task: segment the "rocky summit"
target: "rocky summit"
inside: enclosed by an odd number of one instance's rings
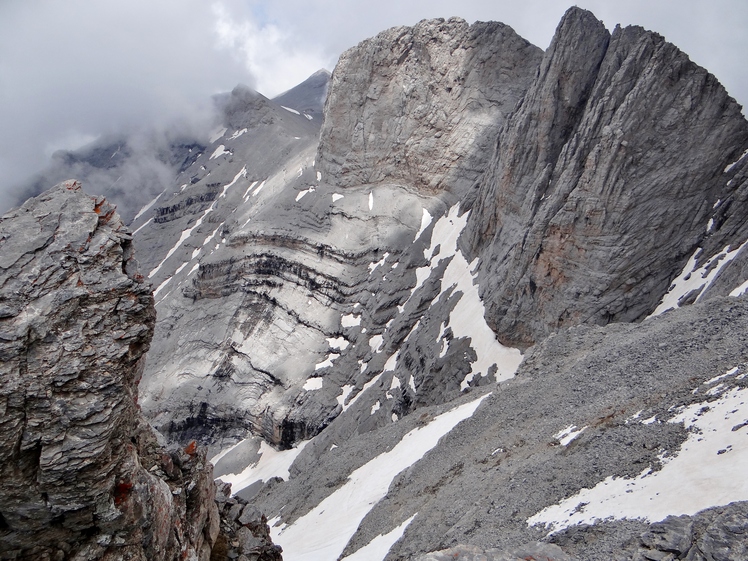
[[[299,560],[487,560],[746,560],[748,491],[743,474],[748,461],[748,121],[714,76],[656,33],[634,26],[609,31],[591,12],[571,7],[545,53],[502,24],[432,19],[385,31],[344,53],[331,76],[323,71],[273,100],[242,85],[216,99],[218,125],[202,144],[190,145],[168,186],[124,225],[106,201],[82,194],[77,183],[66,183],[31,200],[0,221],[0,339],[3,356],[0,537],[9,558],[280,559]]]

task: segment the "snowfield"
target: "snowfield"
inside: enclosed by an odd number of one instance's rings
[[[651,522],[660,521],[671,515],[692,515],[707,508],[748,500],[748,480],[745,476],[748,463],[748,390],[737,387],[723,393],[717,401],[698,403],[685,408],[667,422],[683,423],[690,433],[677,455],[670,457],[661,457],[663,468],[655,473],[648,469],[633,479],[609,477],[591,489],[584,489],[556,505],[549,506],[527,520],[528,525],[543,524],[552,534],[574,525],[589,524],[608,519],[641,519]]]

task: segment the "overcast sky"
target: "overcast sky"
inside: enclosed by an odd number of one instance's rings
[[[545,50],[562,15],[572,0],[379,0],[365,2],[346,0],[64,0],[0,0],[0,198],[4,189],[18,183],[43,166],[57,148],[76,148],[104,133],[150,125],[164,126],[177,118],[196,124],[208,113],[210,95],[231,89],[238,83],[246,83],[272,98],[322,67],[332,70],[340,53],[365,38],[393,25],[411,25],[424,18],[459,16],[469,21],[499,20],[512,26],[519,34]],[[744,0],[579,0],[575,3],[594,12],[612,30],[615,24],[637,24],[660,33],[716,75],[740,104],[748,104],[748,3]]]

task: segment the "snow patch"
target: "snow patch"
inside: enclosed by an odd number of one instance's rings
[[[748,291],[748,280],[747,280],[730,292],[729,296],[734,297],[738,297],[742,295],[747,291]]]
[[[243,129],[235,131],[227,140],[234,140],[247,132],[248,128],[243,128]]]
[[[423,213],[420,227],[418,231],[415,236],[414,241],[418,240],[421,235],[430,224],[432,220],[432,216],[427,209],[423,208]]]
[[[153,221],[153,218],[151,218],[145,222],[132,233],[133,236],[147,225]]]
[[[724,169],[724,173],[729,173],[747,154],[748,156],[748,150],[746,150],[737,160],[730,164]]]
[[[266,181],[262,181],[252,194],[253,197],[258,195],[265,185]]]
[[[386,494],[395,476],[419,460],[461,421],[471,417],[486,395],[478,399],[465,404],[436,417],[428,425],[411,430],[389,451],[381,454],[351,473],[346,483],[308,513],[282,529],[271,527],[271,540],[283,548],[283,558],[295,561],[330,560],[338,558],[366,515]],[[374,556],[362,557],[374,560]]]
[[[332,201],[333,203],[336,202],[341,199],[344,198],[344,195],[336,193],[333,193],[332,196]]]
[[[231,153],[230,151],[225,149],[225,145],[222,144],[217,147],[213,153],[209,158],[209,160],[211,160],[219,157],[222,155]]]
[[[643,519],[648,522],[658,522],[671,515],[692,515],[702,510],[736,501],[748,500],[748,480],[745,476],[745,467],[748,463],[748,424],[744,424],[748,418],[748,391],[744,388],[733,388],[715,401],[693,404],[671,419],[670,423],[684,423],[690,434],[676,455],[659,458],[664,465],[660,471],[645,470],[635,478],[609,477],[591,489],[585,489],[556,505],[549,506],[528,519],[528,525],[544,524],[552,534],[577,524],[590,524],[610,518],[621,519]]]
[[[572,442],[576,438],[588,427],[586,426],[577,430],[575,425],[571,425],[554,435],[553,438],[559,442],[562,446],[566,446]]]
[[[379,266],[383,266],[386,260],[389,255],[389,252],[385,252],[381,259],[377,262],[373,262],[368,265],[369,272],[370,274]]]
[[[399,357],[399,350],[396,353],[389,357],[384,366],[383,371],[384,372],[390,371],[394,371]],[[393,377],[393,384],[395,383],[396,377]],[[399,379],[396,386],[398,387],[400,386]],[[393,387],[389,388],[393,390]]]
[[[352,392],[355,386],[347,384],[341,387],[342,393],[336,398],[338,403],[344,411],[351,405],[345,402]]]
[[[142,207],[138,213],[135,216],[132,221],[133,223],[136,221],[156,203],[163,193],[161,193],[148,203]]]
[[[311,185],[308,189],[300,191],[297,195],[295,199],[296,201],[297,202],[310,192],[314,192],[316,187],[312,186]]]
[[[359,326],[361,323],[361,316],[356,316],[352,314],[348,314],[341,317],[341,325],[345,328]]]
[[[173,276],[169,276],[161,283],[153,293],[154,298],[158,295],[165,286],[171,281],[172,277]]]
[[[323,386],[323,378],[319,377],[313,377],[308,379],[302,388],[307,391],[312,391],[321,389]]]
[[[300,115],[300,112],[294,109],[284,106],[281,105],[281,107],[287,111],[288,111],[297,115]]]
[[[373,196],[373,192],[370,192],[368,198],[368,206],[370,211],[373,210],[373,205],[374,201]]]
[[[345,557],[342,561],[374,561],[383,560],[391,548],[403,535],[405,531],[416,515],[414,515],[386,534],[380,534],[365,546],[350,555]]]
[[[249,186],[245,192],[243,196],[244,203],[248,201],[250,195],[250,191],[258,184],[258,181],[253,181]]]
[[[328,343],[330,348],[342,351],[346,349],[349,345],[349,343],[346,339],[342,337],[336,338],[327,338]]]
[[[728,370],[728,371],[723,374],[714,377],[704,383],[706,385],[710,385],[726,377],[731,376],[739,371],[739,367],[735,367]]]
[[[375,335],[370,338],[369,343],[371,349],[373,353],[378,353],[381,348],[383,341],[382,335]]]
[[[292,463],[310,441],[301,442],[297,447],[288,450],[278,451],[273,448],[264,441],[261,441],[259,451],[260,457],[257,462],[248,466],[241,473],[221,475],[221,480],[232,484],[232,493],[236,494],[259,481],[265,482],[275,476],[287,480],[289,476],[289,469]]]
[[[699,301],[702,295],[706,292],[721,270],[735,258],[748,242],[746,241],[736,249],[728,251],[730,245],[726,246],[720,253],[712,257],[701,267],[696,269],[696,258],[702,248],[697,248],[678,277],[673,281],[670,289],[665,295],[660,303],[649,317],[657,316],[670,309],[680,308],[679,299],[695,290],[700,291],[695,301]]]
[[[334,353],[330,353],[323,362],[319,363],[315,365],[315,371],[325,368],[333,366],[333,361],[338,358],[341,354]]]

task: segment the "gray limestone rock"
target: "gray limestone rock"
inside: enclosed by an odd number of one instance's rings
[[[685,406],[719,399],[719,392],[706,393],[706,381],[738,364],[745,372],[748,325],[748,300],[728,298],[699,303],[638,324],[612,324],[605,327],[581,326],[561,331],[530,349],[515,378],[499,384],[471,418],[442,438],[437,447],[394,479],[385,497],[375,505],[361,523],[344,552],[349,555],[417,513],[400,540],[393,545],[386,559],[412,558],[423,553],[468,544],[482,550],[509,551],[536,540],[551,541],[571,557],[582,560],[631,559],[641,544],[638,537],[646,531],[646,544],[686,552],[689,521],[669,519],[667,532],[637,520],[613,520],[572,527],[547,537],[549,528],[528,525],[528,518],[548,506],[611,477],[635,478],[647,469],[662,470],[662,457],[677,455],[688,435],[682,424],[665,422]],[[355,405],[340,416],[298,455],[289,480],[260,491],[254,502],[259,509],[289,525],[339,488],[352,471],[399,443],[404,434],[442,412],[489,390],[480,387],[448,405],[422,407],[419,413],[371,431],[336,439],[340,426],[352,422],[354,408],[364,415],[389,387],[386,383],[380,393],[364,394]],[[740,549],[744,540],[741,518],[735,514],[714,531],[713,547]],[[572,443],[560,444],[556,435],[568,426],[587,427]],[[737,374],[725,379],[724,391],[747,389],[748,381]],[[705,530],[695,523],[691,543],[705,543]]]
[[[0,324],[0,538],[2,559],[175,559],[182,555],[206,560],[217,534],[218,512],[213,501],[215,490],[211,467],[195,449],[175,467],[137,407],[137,386],[156,320],[150,287],[136,270],[130,233],[107,200],[84,195],[78,182],[67,181],[0,218],[0,282],[3,313]]]
[[[544,58],[538,77],[499,135],[498,149],[485,174],[468,224],[468,242],[473,255],[481,257],[480,283],[487,310],[486,318],[504,342],[525,347],[566,325],[639,320],[651,312],[694,250],[705,238],[716,201],[731,198],[738,185],[727,186],[730,177],[722,171],[748,147],[748,124],[717,80],[662,37],[638,27],[617,28],[611,36],[591,13],[572,7],[564,17]],[[734,222],[745,223],[744,208],[733,207]]]
[[[538,543],[527,545],[511,551],[502,551],[495,549],[484,550],[475,546],[459,545],[453,548],[418,556],[414,561],[525,561],[529,560],[546,561],[574,561],[574,559],[563,552],[561,548],[553,544],[537,542]]]
[[[459,18],[422,20],[414,27],[395,27],[363,42],[342,55],[334,71],[325,108],[325,117],[317,159],[324,179],[341,187],[383,182],[401,183],[430,194],[446,191],[462,196],[483,171],[495,143],[496,134],[504,119],[523,95],[537,70],[542,51],[517,35],[510,27],[496,22],[468,24]]]

